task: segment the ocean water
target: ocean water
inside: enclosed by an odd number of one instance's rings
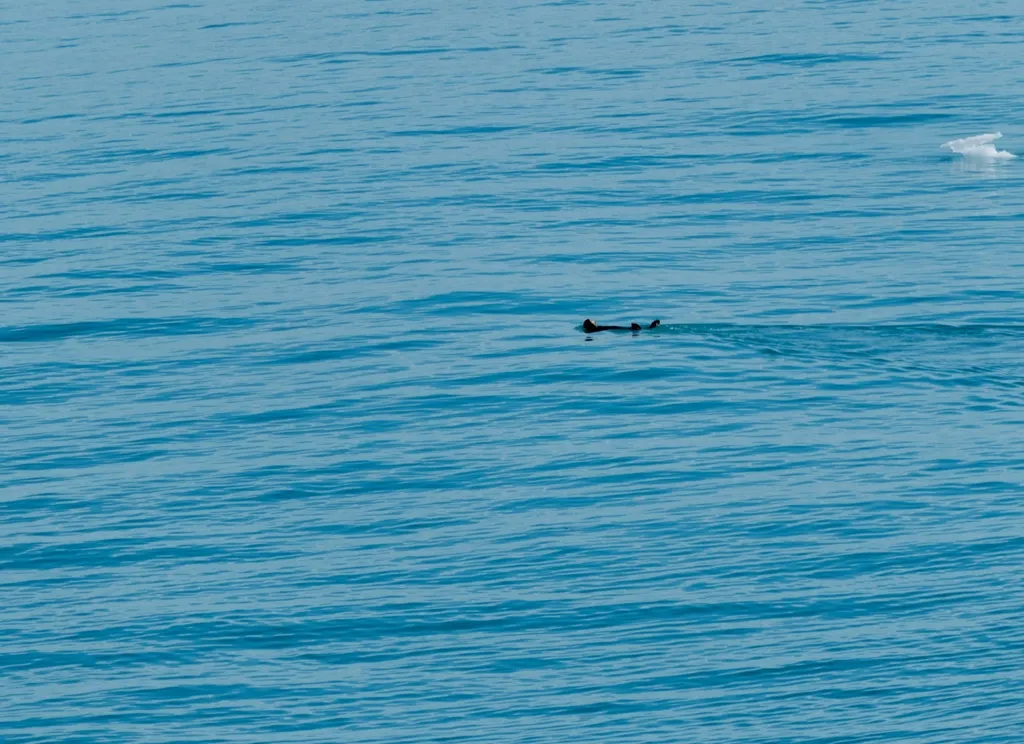
[[[1001,131],[1000,149],[1024,155],[1024,23],[1019,2],[653,2],[185,2],[41,1],[0,6],[0,735],[2,742],[1019,742],[1024,728],[1024,253],[1024,160],[962,157],[939,147],[950,140]],[[583,334],[584,317],[607,323],[664,321],[654,332]]]

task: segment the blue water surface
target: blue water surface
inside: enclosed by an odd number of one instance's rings
[[[939,148],[953,138],[1002,131],[998,147],[1024,154],[1024,7],[1013,1],[624,2],[422,3],[409,0],[190,2],[44,0],[0,6],[0,738],[2,742],[596,742],[1019,742],[1024,728],[1024,253],[1024,161],[963,158]],[[653,332],[584,334],[582,320],[664,322]]]

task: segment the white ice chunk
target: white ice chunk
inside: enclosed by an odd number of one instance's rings
[[[1013,153],[1003,150],[997,150],[992,143],[1001,137],[1001,132],[983,134],[950,141],[945,143],[940,147],[948,149],[952,152],[960,154],[966,158],[990,160],[1012,159],[1016,157]]]

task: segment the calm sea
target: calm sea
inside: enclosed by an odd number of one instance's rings
[[[1024,160],[967,159],[939,148],[954,138],[1002,131],[997,147],[1024,155],[1024,10],[1017,1],[599,2],[217,1],[176,3],[45,0],[0,5],[0,740],[6,743],[226,742],[462,743],[1021,742],[1024,722]],[[654,332],[583,334],[584,317],[607,323],[663,321]]]

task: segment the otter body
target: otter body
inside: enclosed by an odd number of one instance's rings
[[[583,330],[588,333],[592,333],[609,330],[630,330],[635,332],[644,329],[641,325],[634,322],[629,327],[609,325],[608,326],[595,324],[592,320],[588,318],[583,323]],[[654,329],[660,325],[660,320],[653,320],[647,327],[647,329]]]

